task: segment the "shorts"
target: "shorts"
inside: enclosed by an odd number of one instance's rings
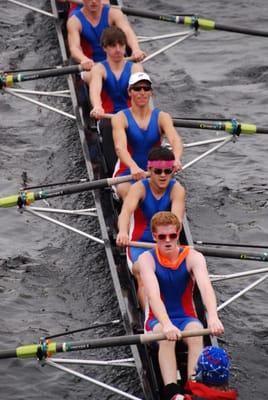
[[[173,325],[175,325],[179,330],[183,331],[187,325],[191,322],[196,322],[200,324],[200,327],[204,328],[200,320],[197,318],[189,316],[185,316],[185,317],[174,318],[170,318],[171,321]],[[145,322],[145,331],[149,332],[154,330],[152,329],[160,322],[155,318],[151,319],[147,319]]]

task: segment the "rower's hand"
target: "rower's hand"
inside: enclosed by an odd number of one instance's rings
[[[121,247],[125,247],[129,244],[129,240],[128,233],[122,232],[118,232],[116,240],[116,244]]]
[[[174,167],[173,165],[174,171],[175,173],[181,171],[182,169],[182,164],[180,159],[176,159],[174,162]]]
[[[168,321],[163,324],[162,323],[163,328],[163,332],[168,340],[173,341],[175,341],[181,339],[181,332],[176,326],[171,323],[171,321]]]
[[[219,336],[224,333],[224,328],[222,323],[218,317],[217,316],[209,317],[208,315],[208,327],[211,331],[212,335]]]
[[[101,106],[97,107],[95,107],[91,110],[90,115],[92,117],[98,120],[102,119],[103,118],[104,118],[105,113],[103,107]]]
[[[131,55],[131,59],[134,61],[140,62],[145,59],[146,55],[146,53],[140,49],[139,48],[134,50],[133,50]]]
[[[85,58],[81,60],[80,64],[83,70],[88,71],[90,71],[92,68],[94,64],[94,61],[91,59],[87,57],[85,57]]]
[[[146,174],[144,170],[137,166],[135,166],[130,168],[130,172],[132,176],[133,179],[136,180],[144,179],[146,176]]]

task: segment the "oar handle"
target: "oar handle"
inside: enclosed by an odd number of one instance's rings
[[[166,340],[166,336],[165,334],[161,332],[162,333],[157,333],[145,334],[141,335],[141,343],[146,344],[146,343],[150,343],[154,341],[157,341]],[[188,330],[182,331],[181,332],[181,339],[188,337],[192,337],[203,336],[211,334],[211,330],[207,328],[206,329],[192,330],[186,331]]]

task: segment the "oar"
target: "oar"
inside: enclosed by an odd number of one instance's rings
[[[16,195],[0,198],[0,208],[5,208],[12,207],[17,205],[19,206],[28,205],[32,203],[37,200],[39,200],[62,196],[86,191],[93,190],[115,185],[132,180],[132,175],[128,175],[119,177],[111,178],[107,178],[84,183],[79,184],[75,185],[71,185],[63,188],[56,189],[35,191],[31,192],[23,191]],[[149,173],[146,173],[146,176],[149,176]]]
[[[179,24],[189,25],[197,29],[201,28],[207,30],[217,30],[238,33],[256,36],[268,37],[268,32],[266,31],[255,30],[253,29],[235,26],[220,24],[214,21],[209,19],[201,18],[195,16],[171,15],[164,15],[149,11],[144,11],[137,9],[125,7],[121,7],[122,12],[128,15],[137,16],[146,18],[174,23]]]
[[[205,241],[197,240],[193,243],[197,245],[212,246],[221,246],[228,247],[247,248],[255,248],[264,249],[267,247],[267,243],[266,245],[248,244],[242,243],[244,244],[238,243],[231,243],[215,242],[211,242]]]
[[[268,134],[268,127],[257,127],[256,125],[249,123],[240,123],[234,119],[230,121],[217,121],[209,122],[205,120],[201,120],[177,119],[179,120],[173,119],[174,126],[179,127],[183,127],[200,129],[211,130],[224,131],[233,134],[233,133],[240,134],[240,133],[245,134],[257,134],[255,133],[264,134]]]
[[[220,258],[225,258],[245,260],[255,261],[268,262],[268,252],[244,252],[237,250],[233,250],[214,248],[207,247],[201,246],[194,246],[194,250],[195,249],[203,254],[203,255],[208,256]],[[150,249],[155,247],[155,243],[143,242],[134,241],[130,241],[129,246],[141,248],[146,248]]]
[[[245,134],[253,134],[257,133],[262,134],[268,134],[268,127],[257,127],[256,125],[249,123],[241,123],[234,119],[225,121],[213,120],[202,120],[177,118],[173,118],[173,122],[174,126],[179,127],[184,127],[196,129],[215,130],[220,131],[224,131],[233,134],[233,133],[240,134],[240,133]],[[107,120],[112,118],[113,114],[107,113],[103,115]]]
[[[26,345],[9,350],[4,350],[0,351],[0,359],[13,358],[25,358],[36,357],[41,358],[55,353],[77,351],[106,347],[121,346],[141,344],[145,344],[166,339],[166,336],[162,333],[158,333],[154,334],[149,334],[131,335],[112,337],[97,339],[91,339],[87,341],[71,342],[58,343],[54,342]],[[181,331],[181,338],[201,336],[209,335],[211,333],[210,329],[202,329],[198,330]]]
[[[39,79],[49,77],[54,77],[62,75],[69,74],[78,73],[82,71],[81,64],[78,65],[62,66],[52,69],[48,69],[44,70],[36,71],[32,73],[16,73],[0,74],[0,90],[4,87],[11,87],[14,83],[27,81]]]

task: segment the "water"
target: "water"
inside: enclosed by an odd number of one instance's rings
[[[1,303],[0,348],[13,348],[22,343],[30,343],[47,334],[88,325],[96,321],[108,321],[119,316],[107,265],[100,246],[24,213],[20,214],[14,209],[1,210],[0,239],[1,252],[0,265],[0,299]],[[146,67],[154,82],[155,104],[175,116],[204,117],[235,117],[244,122],[251,122],[259,126],[267,126],[266,112],[268,75],[267,59],[268,39],[217,31],[203,33],[149,62]],[[193,236],[195,240],[243,243],[267,243],[267,180],[268,166],[266,151],[268,139],[266,135],[241,136],[237,143],[233,143],[187,170],[181,178],[187,190],[187,209]],[[31,183],[48,182],[86,176],[80,145],[74,124],[68,120],[4,93],[0,100],[1,119],[0,124],[0,196],[16,193],[21,184],[21,173],[26,170]],[[232,385],[237,388],[242,400],[267,399],[267,281],[220,312],[225,328],[224,344],[232,358]],[[1,69],[17,69],[58,65],[60,61],[53,23],[47,19],[7,2],[0,18]],[[55,399],[118,398],[100,389],[30,360],[2,360],[0,364],[0,399]],[[137,0],[134,7],[161,11],[165,13],[195,13],[224,24],[244,26],[255,29],[266,29],[265,0],[216,2],[209,0],[203,2],[145,1]],[[133,393],[138,382],[123,371],[89,368],[88,373]],[[214,259],[208,259],[209,269],[215,273],[228,273],[265,266],[261,263]],[[256,279],[252,277],[215,284],[219,304]],[[136,31],[142,34],[176,32],[176,25],[132,18]],[[53,200],[52,207],[73,208],[88,207],[93,204],[90,195],[75,195],[68,198]],[[61,89],[66,86],[64,79],[44,80],[23,84],[23,88],[50,89]],[[93,234],[99,235],[97,221],[65,216],[64,220]],[[180,129],[185,143],[216,136],[214,132]],[[92,358],[106,358],[126,355],[125,351],[97,350],[85,356]],[[71,105],[65,100],[54,100],[42,98],[41,100],[71,111]],[[119,328],[97,330],[94,335],[102,336],[121,333]],[[198,148],[185,151],[184,162],[191,160],[202,151]],[[143,45],[148,53],[154,50],[158,43]],[[43,5],[43,1],[30,2],[37,7]],[[88,337],[88,333],[73,338],[77,340]]]

